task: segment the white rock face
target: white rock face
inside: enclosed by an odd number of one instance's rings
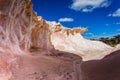
[[[115,46],[115,51],[118,50],[120,50],[120,44],[119,44]]]
[[[65,28],[58,24],[57,23],[55,24],[54,22],[49,24],[51,25],[49,26],[53,26],[53,28],[57,30],[58,29],[58,25],[59,25],[59,29],[61,26],[61,30],[53,32],[51,36],[51,40],[53,45],[54,45],[55,49],[57,49],[61,51],[64,51],[74,53],[82,57],[84,61],[85,59],[85,61],[88,60],[99,59],[103,58],[103,57],[111,52],[112,49],[113,48],[99,41],[96,41],[88,40],[84,38],[83,37],[81,34],[86,31],[85,30],[84,28],[81,28],[81,31],[78,31],[78,34],[76,30],[78,30],[78,28],[76,29],[77,28],[73,29],[69,29]],[[57,26],[57,28],[54,27]]]

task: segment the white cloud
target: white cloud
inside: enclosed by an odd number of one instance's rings
[[[111,0],[73,0],[73,2],[71,6],[69,7],[72,9],[78,11],[86,12],[90,12],[97,8],[107,7],[111,4]]]
[[[68,18],[64,17],[66,18],[61,18],[57,21],[62,22],[73,22],[75,20],[72,18]]]
[[[120,8],[113,13],[108,15],[109,16],[116,17],[120,17]]]

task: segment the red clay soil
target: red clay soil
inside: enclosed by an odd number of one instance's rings
[[[37,55],[37,54],[32,56],[28,55],[21,56],[17,55],[10,54],[4,53],[0,53],[0,80],[80,80],[80,69],[79,71],[80,67],[81,59],[80,57],[73,54],[62,52],[58,52],[57,50],[57,54],[59,55]]]
[[[81,64],[81,69],[82,73],[81,71],[82,75],[81,73],[82,77],[82,79],[80,80],[120,80],[120,50],[119,50],[117,51],[116,51],[107,56],[101,60],[96,60],[84,62]]]

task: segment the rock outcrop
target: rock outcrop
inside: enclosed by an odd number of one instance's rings
[[[30,50],[37,49],[35,50],[42,49],[52,49],[52,46],[49,40],[50,40],[50,33],[48,24],[40,17],[37,17],[37,16],[33,10],[32,7],[32,3],[28,0],[23,0],[25,1],[19,0],[1,0],[0,3],[0,42],[1,40],[0,45],[8,48],[14,52],[15,53],[19,53],[17,54],[24,52],[24,51],[29,52]]]
[[[106,74],[108,70],[109,70],[116,73],[111,78],[111,80],[117,79],[118,80],[120,79],[119,77],[119,73],[117,76],[117,70],[119,71],[118,67],[114,66],[113,66],[115,71],[112,71],[112,69],[110,66],[113,62],[115,65],[118,65],[119,61],[119,51],[115,52],[118,56],[114,56],[113,54],[113,57],[110,56],[103,58],[105,55],[109,54],[108,52],[112,49],[111,47],[101,42],[95,41],[91,41],[83,38],[81,34],[88,30],[85,28],[77,28],[71,29],[62,27],[62,25],[57,23],[45,21],[42,17],[38,16],[37,15],[32,8],[32,4],[30,0],[0,0],[0,80],[108,80],[105,78],[100,76],[104,76],[103,74],[98,72],[93,72],[95,68],[95,71],[99,69],[104,72],[106,68]],[[88,60],[99,59],[104,58],[101,60],[93,61],[92,63],[88,61],[89,62],[83,62],[82,59],[83,57],[83,60]],[[94,78],[95,74],[101,75],[99,76]],[[110,74],[106,76],[110,77]],[[118,62],[114,63],[116,60]],[[108,64],[104,66],[105,65],[103,63]],[[118,77],[118,78],[112,78],[114,77]],[[110,68],[107,69],[107,67],[110,67]],[[92,73],[91,75],[88,73]]]
[[[69,80],[79,80],[80,74],[79,67],[80,69],[80,64],[82,60],[80,57],[69,53],[56,50],[54,48],[52,45],[50,37],[51,33],[49,26],[46,22],[46,21],[41,18],[43,17],[38,17],[35,13],[32,8],[32,3],[29,1],[31,0],[0,0],[0,80]]]
[[[82,35],[82,33],[83,33],[88,30],[85,28],[71,28],[73,29],[63,27],[63,26],[58,23],[52,22],[48,22],[51,28],[52,28],[51,41],[55,48],[56,49],[58,50],[70,52],[78,55],[82,57],[83,59],[83,60],[87,61],[85,60],[90,60],[101,59],[112,51],[113,48],[99,41],[94,41],[85,39]]]
[[[120,50],[120,44],[119,44],[117,45],[116,45],[114,50],[117,51],[115,50]]]
[[[19,0],[6,0],[6,4],[4,1],[5,0],[1,0],[0,9],[0,45],[2,46],[1,48],[5,47],[8,50],[12,51],[12,53],[20,54],[24,54],[24,52],[28,52],[26,53],[37,51],[41,51],[41,53],[45,51],[47,51],[49,54],[49,51],[55,48],[55,49],[72,53],[74,53],[82,57],[84,59],[82,60],[100,59],[104,57],[112,48],[109,46],[101,42],[95,41],[91,41],[83,38],[81,34],[88,30],[85,28],[75,28],[71,29],[62,27],[62,26],[63,25],[52,22],[49,22],[42,19],[43,18],[36,15],[32,8],[32,3],[28,0],[23,1]]]

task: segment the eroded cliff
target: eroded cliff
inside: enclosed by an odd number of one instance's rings
[[[84,61],[90,60],[101,59],[112,51],[113,48],[108,45],[105,44],[99,41],[94,41],[86,39],[82,36],[83,33],[87,31],[87,29],[85,28],[66,28],[61,25],[61,24],[54,22],[47,22],[52,29],[50,30],[52,31],[51,36],[51,41],[55,48],[56,49],[62,51],[70,52],[78,55],[82,57]]]
[[[80,78],[79,70],[80,66],[79,65],[82,60],[80,57],[66,52],[55,50],[51,43],[50,35],[51,35],[50,27],[46,21],[41,18],[43,17],[38,17],[35,13],[32,8],[32,3],[29,1],[31,0],[0,0],[0,80],[69,80],[67,79],[74,80],[79,80]]]
[[[33,10],[32,7],[32,3],[28,0],[1,0],[0,3],[0,42],[1,40],[0,45],[10,49],[11,50],[15,53],[21,54],[19,53],[24,53],[24,51],[28,51],[26,52],[32,51],[36,49],[36,50],[43,49],[52,49],[52,47],[50,41],[50,33],[48,24],[40,17],[37,17],[37,16]]]
[[[85,63],[83,62],[82,66],[83,66],[81,71],[81,66],[82,58],[85,60],[100,59],[104,57],[106,55],[110,53],[108,53],[111,49],[111,47],[100,42],[87,40],[83,38],[81,34],[85,32],[88,29],[84,28],[72,28],[74,29],[65,28],[60,24],[46,21],[39,16],[34,12],[32,8],[32,4],[30,0],[0,0],[0,80],[88,80],[83,78],[87,75],[83,68]]]

